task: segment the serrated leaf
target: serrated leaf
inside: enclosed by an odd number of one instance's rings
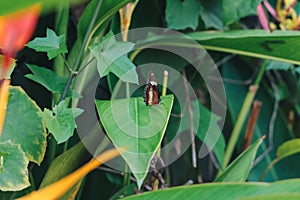
[[[252,163],[254,161],[258,148],[262,142],[264,138],[260,138],[254,143],[250,146],[242,153],[224,170],[221,175],[216,178],[215,182],[245,182],[249,174]]]
[[[52,30],[48,28],[47,29],[46,37],[40,38],[42,37],[38,37],[28,43],[26,46],[35,50],[38,52],[46,52],[49,60],[53,59],[54,58],[61,54],[67,53],[68,52],[64,35],[60,36],[57,36],[55,32]]]
[[[46,130],[42,118],[37,114],[41,111],[34,101],[31,100],[23,90],[19,87],[10,87],[9,98],[2,136],[0,138],[0,142],[11,140],[14,144],[20,144],[21,148],[25,153],[28,159],[29,160],[38,164],[42,163],[46,149]]]
[[[46,126],[51,134],[53,135],[56,140],[58,144],[62,143],[68,140],[73,134],[76,127],[75,118],[80,115],[83,111],[82,109],[76,108],[68,108],[68,102],[65,100],[56,105],[53,109],[53,111],[50,110],[45,108],[44,110],[45,111],[40,113],[40,116],[45,120]]]
[[[20,145],[15,144],[11,141],[9,140],[4,142],[0,142],[0,190],[3,191],[18,191],[30,186],[30,185],[27,174],[27,166],[29,162],[25,154],[22,150],[20,146]]]
[[[101,77],[106,76],[110,72],[114,73],[118,77],[125,82],[138,83],[138,78],[137,74],[135,70],[135,66],[128,58],[126,54],[132,50],[135,44],[130,42],[116,41],[114,36],[112,32],[110,32],[104,37],[100,43],[97,43],[89,47],[92,53],[95,57],[97,61],[97,68]]]
[[[166,20],[168,24],[168,28],[172,29],[181,30],[188,28],[192,28],[194,30],[196,29],[198,25],[198,21],[201,10],[201,5],[199,1],[197,0],[183,0],[185,1],[177,0],[167,0],[166,15]]]
[[[138,186],[140,187],[147,173],[151,159],[152,159],[161,143],[169,118],[174,99],[173,95],[168,95],[163,97],[162,98],[160,104],[153,106],[146,106],[142,97],[134,98],[120,99],[108,101],[102,100],[97,100],[95,101],[98,113],[103,126],[112,142],[117,148],[122,147],[126,148],[126,151],[120,153],[129,166],[137,180]]]
[[[66,78],[60,77],[58,76],[52,71],[43,67],[38,67],[40,66],[30,64],[26,64],[27,67],[31,70],[33,74],[29,74],[25,75],[25,77],[43,86],[49,91],[55,94],[60,93],[62,93],[66,84],[67,80]],[[82,96],[73,90],[69,90],[67,94],[67,97],[79,98]]]

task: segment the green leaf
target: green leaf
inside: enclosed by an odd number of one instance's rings
[[[220,0],[208,0],[210,1],[204,0],[200,0],[202,7],[200,14],[201,18],[203,21],[205,25],[206,29],[213,28],[217,29],[221,29],[223,28],[222,13],[222,1]]]
[[[264,139],[262,137],[250,146],[242,153],[224,170],[221,175],[216,178],[215,182],[245,182],[249,174],[252,163],[254,161],[258,148]]]
[[[120,41],[116,41],[114,36],[112,32],[110,32],[104,37],[100,43],[93,44],[90,48],[92,54],[96,57],[97,63],[97,68],[100,75],[102,77],[106,76],[109,72],[113,73],[117,76],[123,81],[126,82],[138,83],[138,78],[137,74],[135,70],[135,66],[128,58],[126,54],[132,50],[134,46],[134,43]]]
[[[57,36],[55,32],[52,30],[47,28],[47,30],[46,37],[42,38],[36,38],[28,43],[27,44],[26,46],[35,50],[38,52],[47,52],[48,59],[50,60],[56,57],[61,54],[64,54],[68,52],[64,35],[60,36]]]
[[[300,52],[294,50],[300,48],[300,33],[296,31],[275,31],[271,33],[264,30],[238,30],[236,31],[214,32],[195,32],[188,35],[193,39],[199,42],[205,49],[224,52],[231,53],[253,57],[268,59],[296,64],[300,64]]]
[[[160,104],[152,106],[146,106],[142,97],[134,98],[120,99],[108,101],[102,100],[96,100],[96,105],[99,116],[103,126],[107,134],[117,149],[121,147],[126,148],[125,152],[121,154],[125,161],[126,161],[137,180],[138,186],[140,187],[147,173],[151,159],[152,159],[160,145],[169,119],[174,98],[172,94],[162,97]]]
[[[254,197],[249,197],[241,198],[238,200],[280,200],[284,199],[293,200],[299,200],[300,198],[300,194],[275,194],[270,195],[261,195]]]
[[[27,175],[27,166],[29,162],[25,154],[22,150],[20,146],[20,145],[15,144],[11,141],[9,140],[4,142],[0,142],[0,190],[3,191],[18,191],[30,186]]]
[[[181,30],[188,28],[192,28],[194,30],[196,29],[198,25],[198,21],[201,10],[201,5],[199,1],[197,0],[183,0],[185,1],[177,0],[167,0],[166,13],[166,20],[168,24],[168,28],[172,29]]]
[[[245,17],[252,14],[256,14],[256,10],[258,5],[261,1],[262,0],[250,0],[252,1],[246,0],[238,0],[240,1],[232,0],[223,0],[223,22],[225,26],[237,21],[241,18]]]
[[[277,154],[277,158],[279,158],[281,159],[289,156],[300,152],[300,139],[293,139],[291,140],[290,140],[284,143],[278,147]]]
[[[45,107],[44,112],[41,112],[40,115],[45,120],[46,126],[51,134],[53,135],[56,140],[58,144],[62,143],[68,140],[73,134],[76,127],[75,118],[80,115],[83,111],[82,109],[76,108],[68,108],[68,102],[69,101],[65,100],[54,106],[53,111],[52,111],[46,108]]]
[[[237,200],[243,198],[257,197],[257,198],[263,195],[299,195],[300,179],[292,179],[288,180],[285,180],[272,183],[260,183],[256,182],[250,183],[214,183],[175,187],[168,189],[142,193],[124,198],[124,200],[142,200],[165,199],[186,199],[188,196],[188,199],[203,199],[208,200],[212,199],[233,200]]]
[[[27,67],[31,70],[33,74],[29,74],[25,75],[25,77],[43,86],[49,91],[55,94],[57,93],[60,94],[62,93],[66,84],[67,80],[66,78],[61,77],[57,76],[54,72],[48,69],[34,65],[30,64],[26,64]],[[76,92],[73,90],[69,90],[67,94],[68,97],[79,98],[82,96]]]
[[[2,134],[0,138],[0,142],[11,140],[14,144],[20,144],[21,148],[25,153],[28,159],[29,160],[38,164],[42,163],[46,149],[46,130],[42,118],[37,114],[41,111],[34,101],[31,100],[23,90],[19,87],[11,87],[9,93],[9,98],[4,126]]]
[[[267,64],[266,70],[284,70],[286,71],[291,69],[292,68],[292,64],[284,62],[282,62],[271,60],[266,60],[266,66]]]

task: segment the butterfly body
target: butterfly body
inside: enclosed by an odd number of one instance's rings
[[[159,89],[153,73],[151,72],[149,72],[148,82],[147,83],[144,90],[144,101],[147,106],[149,105],[150,106],[157,104],[159,104],[160,100]]]

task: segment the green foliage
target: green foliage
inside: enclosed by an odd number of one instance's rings
[[[46,89],[54,94],[60,94],[63,92],[67,79],[62,77],[60,77],[51,70],[45,68],[30,64],[26,64],[27,67],[31,70],[33,74],[29,74],[25,75],[25,77],[45,87]],[[73,90],[69,90],[67,94],[68,97],[78,98],[82,97],[77,92]]]
[[[49,131],[54,137],[56,140],[58,144],[62,143],[68,140],[73,134],[76,127],[75,118],[80,115],[83,111],[82,109],[76,108],[68,108],[68,101],[64,100],[57,105],[53,107],[53,111],[46,109],[42,112],[39,115],[45,120],[46,126]]]
[[[127,150],[121,154],[131,169],[137,180],[138,187],[140,188],[144,179],[145,179],[151,160],[160,146],[169,119],[174,97],[170,95],[162,97],[160,105],[146,106],[142,98],[121,99],[109,101],[103,101],[97,100],[96,103],[98,113],[101,121],[109,137],[117,148],[124,148]]]
[[[26,176],[28,162],[29,162],[25,154],[21,148],[20,145],[15,144],[11,141],[9,140],[4,142],[0,142],[0,187],[1,191],[16,191],[21,190],[29,186],[30,184],[27,175]]]
[[[177,0],[167,0],[166,15],[166,20],[168,24],[168,28],[172,29],[181,30],[188,28],[192,28],[194,31],[198,25],[198,21],[201,9],[201,5],[199,1],[195,0],[187,0],[183,1]]]
[[[43,160],[46,149],[46,132],[44,123],[42,119],[38,114],[40,112],[40,109],[33,100],[30,99],[23,89],[19,87],[11,87],[9,94],[9,100],[7,108],[6,118],[2,134],[0,138],[0,142],[10,141],[16,144],[20,145],[20,147],[25,153],[28,160],[40,164]]]
[[[223,0],[223,22],[225,26],[237,21],[243,17],[253,14],[256,14],[256,9],[258,5],[261,1],[259,0],[246,1],[244,0],[240,1],[230,0]]]
[[[102,77],[106,76],[109,72],[113,73],[123,81],[126,82],[138,83],[138,79],[137,74],[135,70],[135,66],[129,59],[126,54],[132,50],[134,46],[134,43],[120,41],[116,41],[114,36],[112,32],[110,32],[104,37],[103,37],[101,42],[93,44],[90,48],[91,52],[95,57],[97,61],[97,68],[100,75]]]
[[[264,139],[260,139],[254,143],[249,147],[234,160],[216,179],[215,182],[244,182],[247,180],[249,172],[250,172],[251,166],[255,158],[258,149],[263,140]]]
[[[37,188],[43,188],[70,174],[90,159],[90,153],[95,155],[112,145],[117,148],[126,147],[121,159],[112,160],[133,173],[123,173],[109,167],[102,167],[68,191],[61,199],[94,199],[98,197],[117,199],[184,199],[299,199],[300,180],[295,178],[300,176],[299,165],[300,151],[299,133],[300,99],[300,67],[300,52],[299,31],[278,30],[272,31],[258,30],[257,6],[262,0],[209,0],[167,0],[139,1],[131,18],[124,21],[131,21],[130,28],[163,27],[182,31],[187,37],[155,33],[129,34],[128,41],[120,41],[113,35],[120,30],[120,9],[134,0],[92,0],[74,7],[70,5],[82,0],[70,0],[59,3],[48,0],[38,1],[34,0],[24,1],[0,1],[0,15],[42,2],[43,11],[35,35],[41,35],[47,29],[46,37],[37,37],[26,45],[35,51],[19,51],[11,83],[23,87],[11,87],[3,131],[0,140],[0,198],[13,199],[24,195]],[[146,106],[142,97],[148,71],[154,71],[160,92],[164,65],[171,67],[176,73],[169,71],[167,96],[162,96],[159,105]],[[170,142],[173,146],[166,155],[180,155],[179,159],[161,169],[148,173],[151,160]],[[222,102],[203,80],[221,82],[210,75],[213,70],[219,70],[224,82],[227,102]],[[259,100],[262,104],[252,135],[245,136],[247,120],[252,123],[250,109],[252,100]],[[227,107],[227,116],[219,116],[209,110],[215,98],[218,106]],[[84,127],[78,127],[74,119],[84,111],[78,108],[91,103],[80,118],[87,119]],[[232,135],[231,131],[236,126],[240,127],[235,144],[225,145]],[[187,92],[178,78],[183,73],[193,89]],[[155,47],[169,47],[190,54],[185,57]],[[185,140],[191,137],[192,130],[195,136],[194,144],[187,149],[183,148]],[[185,100],[182,106],[173,86],[182,89]],[[39,94],[41,86],[45,88],[53,95],[49,100]],[[245,100],[246,95],[253,84],[259,87],[257,92]],[[209,51],[209,56],[194,43],[187,43],[186,38],[190,38]],[[246,136],[252,145],[242,152]],[[202,158],[201,149],[205,145],[210,154]],[[204,184],[183,185],[196,180],[203,180]],[[207,70],[201,75],[192,65]],[[218,68],[211,67],[212,62],[205,57],[212,57]],[[264,184],[261,180],[276,181],[281,179],[287,180]],[[115,99],[118,94],[129,97],[124,99]],[[230,161],[228,167],[221,169],[226,160]],[[99,127],[103,128],[104,134],[99,137]],[[28,79],[21,79],[28,69],[32,72],[24,76]],[[294,8],[299,15],[299,2]],[[170,189],[145,192],[165,187]],[[247,109],[243,109],[241,118],[241,106],[246,104]],[[195,92],[196,96],[191,98],[189,92]],[[100,80],[95,80],[95,74],[100,75]],[[94,114],[95,104],[99,119]],[[257,76],[262,78],[260,82],[255,81]],[[21,67],[27,62],[35,64],[26,64],[27,68]],[[41,110],[38,105],[47,105]],[[137,195],[136,184],[141,194]],[[46,135],[50,135],[50,140],[46,141]],[[272,6],[277,2],[269,0]],[[164,28],[161,33],[169,33]],[[266,135],[266,139],[262,141],[262,135]],[[104,186],[100,189],[96,186],[100,184]],[[0,79],[0,98],[2,93]],[[55,27],[54,31],[46,27]],[[37,52],[46,52],[47,56]],[[2,192],[23,190],[19,192]]]
[[[55,32],[53,30],[49,29],[47,29],[46,37],[42,38],[36,38],[28,43],[27,44],[28,47],[33,49],[37,51],[38,52],[46,52],[49,59],[50,60],[56,57],[61,54],[63,55],[64,54],[68,52],[66,45],[65,37],[64,35],[60,36],[57,36]]]
[[[198,41],[205,49],[224,52],[231,53],[259,58],[268,59],[295,64],[300,64],[300,58],[299,60],[300,53],[299,53],[293,49],[299,49],[300,45],[297,41],[299,38],[300,33],[295,31],[275,31],[271,33],[264,30],[233,30],[235,31],[215,32],[195,32],[188,35]]]
[[[229,200],[246,198],[254,198],[259,199],[262,197],[269,195],[281,195],[294,196],[299,195],[299,191],[297,189],[300,184],[300,179],[292,179],[270,183],[215,183],[176,187],[169,189],[151,192],[147,192],[143,194],[139,194],[125,198],[125,200],[137,200],[141,199],[145,200],[158,199],[183,199],[187,197],[190,199],[200,199],[198,198],[207,199],[218,199],[221,197],[225,200]]]

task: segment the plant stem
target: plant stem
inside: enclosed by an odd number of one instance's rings
[[[87,47],[88,41],[89,35],[90,35],[97,18],[100,8],[102,4],[103,0],[99,0],[98,4],[97,5],[91,21],[89,25],[86,33],[81,47],[76,60],[73,68],[70,73],[66,84],[64,89],[63,93],[60,98],[59,101],[60,102],[65,99],[66,96],[73,79],[77,74],[76,72],[79,70],[80,66],[79,64],[85,48],[86,45]]]
[[[266,64],[262,64],[262,65],[257,76],[255,81],[254,84],[249,87],[249,90],[246,96],[239,114],[235,125],[228,143],[224,158],[223,166],[222,166],[224,170],[228,165],[234,150],[237,141],[248,113],[259,86],[259,84],[263,76],[266,66]],[[221,172],[221,169],[218,171]]]

